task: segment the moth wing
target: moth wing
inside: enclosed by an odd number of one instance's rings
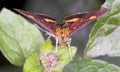
[[[19,9],[15,9],[16,11],[25,16],[31,19],[37,23],[37,25],[44,28],[48,31],[49,31],[54,34],[55,31],[56,19],[53,18],[46,15],[42,15],[35,13],[30,12],[21,10]]]
[[[100,16],[107,12],[109,10],[106,8],[102,8],[99,10],[94,12],[86,13],[77,14],[67,17],[63,23],[63,26],[69,27],[70,31],[70,35],[71,34],[78,29],[83,27],[90,23],[90,22],[95,20],[96,19]]]

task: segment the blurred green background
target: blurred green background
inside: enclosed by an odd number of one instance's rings
[[[49,15],[50,16],[57,19],[58,23],[62,23],[62,22],[66,16],[69,16],[76,13],[83,12],[88,12],[98,10],[102,4],[103,4],[105,0],[0,0],[0,8],[1,10],[4,6],[5,7],[9,9],[13,10],[13,8],[16,8],[26,10],[28,11],[40,13]],[[83,53],[86,45],[89,38],[89,34],[93,25],[94,25],[95,21],[91,23],[87,26],[81,29],[80,29],[70,37],[72,37],[72,44],[70,45],[75,46],[79,47],[78,48],[78,50],[77,54],[81,56],[83,56]],[[2,54],[0,51],[0,72],[22,72],[22,67],[17,67],[9,63],[6,59]],[[97,59],[101,59],[120,66],[119,64],[120,58],[116,57],[117,58],[112,58],[105,56],[100,56],[102,57],[98,57]]]

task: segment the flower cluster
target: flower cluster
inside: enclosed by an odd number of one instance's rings
[[[56,54],[50,53],[46,54],[44,54],[41,56],[41,60],[43,65],[45,69],[45,72],[50,72],[52,69],[53,68],[57,66],[58,64],[57,59],[55,55]]]

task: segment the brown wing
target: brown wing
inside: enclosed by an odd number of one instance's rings
[[[99,11],[87,13],[76,14],[66,18],[64,22],[63,23],[63,27],[69,27],[70,31],[70,35],[71,34],[76,30],[83,27],[88,24],[92,21],[96,19],[100,16],[107,12],[109,10],[106,8],[101,8]]]
[[[50,32],[54,34],[55,32],[56,19],[50,17],[45,15],[42,15],[30,12],[21,10],[19,9],[15,9],[16,11],[25,16],[35,21],[36,23],[37,21],[38,26],[40,26],[44,28]]]

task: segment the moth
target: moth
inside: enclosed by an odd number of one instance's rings
[[[70,47],[71,40],[70,36],[76,31],[80,28],[84,27],[85,26],[91,22],[98,18],[104,14],[108,11],[108,9],[104,7],[101,7],[100,10],[92,12],[81,13],[75,14],[71,16],[64,18],[66,19],[62,22],[64,23],[59,24],[55,21],[57,20],[53,18],[46,15],[38,14],[39,13],[34,13],[26,11],[21,10],[19,9],[15,9],[16,11],[25,16],[31,19],[36,22],[38,26],[44,28],[46,30],[47,34],[48,34],[55,38],[56,42],[56,47],[59,45],[66,45]],[[57,52],[57,47],[56,50]]]

